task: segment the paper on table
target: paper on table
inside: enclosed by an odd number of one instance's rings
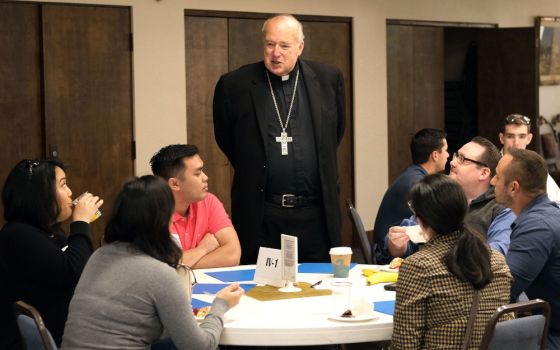
[[[406,229],[406,233],[409,237],[412,242],[417,243],[423,243],[427,242],[423,234],[419,225],[414,225],[416,226],[407,226]]]

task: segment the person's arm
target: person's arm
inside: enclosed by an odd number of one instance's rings
[[[194,267],[202,258],[216,249],[219,248],[219,243],[213,234],[207,232],[197,246],[182,252],[182,263],[190,267]]]
[[[548,259],[550,255],[552,247],[551,243],[554,239],[550,228],[543,222],[541,217],[532,217],[526,216],[522,223],[521,221],[515,229],[506,258],[507,263],[514,279],[511,291],[511,299],[516,300],[522,292],[526,290],[540,273]]]
[[[223,267],[239,265],[241,253],[240,243],[236,232],[233,227],[226,227],[218,231],[214,236],[219,243],[219,247],[199,259],[193,266],[193,268],[200,268]]]
[[[426,301],[430,296],[429,294],[431,289],[430,281],[424,268],[411,259],[406,259],[400,267],[397,284],[395,310],[393,321],[393,332],[391,342],[391,348],[400,349],[417,349],[421,348],[425,330],[427,326],[425,322],[427,310]]]
[[[227,89],[224,85],[224,79],[222,76],[217,83],[215,88],[213,100],[213,122],[215,139],[219,147],[224,153],[234,168],[236,163],[235,148],[234,146],[235,142],[235,123],[229,98],[227,93]]]
[[[179,279],[176,272],[172,269],[166,269],[161,271],[157,280],[151,280],[146,288],[150,289],[153,296],[153,300],[158,317],[174,344],[179,349],[216,349],[223,329],[223,315],[228,310],[229,306],[227,301],[221,298],[215,298],[211,308],[211,313],[202,322],[199,327],[193,315],[191,300],[186,294],[185,289]]]
[[[487,238],[487,242],[490,247],[495,250],[505,255],[506,255],[510,244],[511,224],[515,221],[516,217],[514,213],[509,208],[505,208],[501,210],[491,223],[488,229]]]

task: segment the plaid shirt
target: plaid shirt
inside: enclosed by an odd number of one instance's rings
[[[408,257],[400,267],[396,296],[396,308],[394,316],[394,328],[392,338],[391,349],[460,349],[465,333],[475,289],[469,282],[462,282],[450,273],[443,261],[443,257],[455,245],[460,231],[446,236],[435,236],[427,242],[420,251]],[[478,349],[487,322],[498,307],[508,303],[512,278],[504,257],[499,253],[489,249],[491,253],[491,264],[493,279],[481,292],[478,312],[469,348]]]

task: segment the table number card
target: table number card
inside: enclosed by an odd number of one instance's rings
[[[261,284],[266,284],[278,287],[283,287],[284,283],[282,275],[283,271],[282,260],[282,250],[263,247],[260,247],[257,262],[255,274],[254,278],[254,282]]]

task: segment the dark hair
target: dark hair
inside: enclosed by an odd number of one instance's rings
[[[56,186],[56,166],[64,170],[63,164],[58,160],[50,158],[43,158],[41,159],[26,159],[18,162],[9,174],[5,182],[2,194],[2,199],[4,207],[4,217],[7,222],[17,222],[26,223],[34,226],[50,234],[60,232],[59,224],[56,220],[60,212],[60,208],[57,201]]]
[[[512,161],[507,167],[504,172],[504,181],[508,184],[515,180],[519,182],[521,187],[525,193],[533,198],[541,194],[546,192],[547,179],[548,175],[547,165],[543,158],[537,153],[531,150],[521,149],[512,149],[509,154],[512,156]]]
[[[154,175],[160,176],[167,180],[172,177],[181,178],[185,168],[183,161],[184,158],[191,157],[199,153],[198,149],[195,145],[183,144],[175,144],[164,147],[152,156],[150,163],[151,168]]]
[[[441,151],[444,144],[443,141],[446,137],[446,133],[441,130],[430,128],[425,128],[418,131],[413,137],[410,144],[410,149],[412,157],[413,164],[421,164],[427,162],[431,153],[434,151],[442,152]]]
[[[122,189],[117,197],[105,231],[104,242],[109,243],[117,241],[130,242],[144,253],[171,266],[176,267],[180,261],[183,252],[172,239],[169,230],[170,219],[174,209],[174,200],[170,189],[166,182],[160,177],[149,175],[138,178],[136,177],[124,184]]]
[[[443,174],[432,174],[425,177],[411,188],[409,195],[411,209],[424,225],[430,227],[435,235],[445,236],[460,231],[457,242],[444,257],[444,262],[451,273],[460,280],[469,282],[477,289],[481,289],[491,281],[492,275],[489,249],[480,234],[465,226],[464,221],[468,206],[466,196],[461,186],[454,180]]]
[[[498,163],[501,158],[501,153],[497,148],[492,142],[485,138],[480,136],[475,136],[471,141],[483,147],[484,151],[481,156],[481,157],[478,161],[487,165],[491,172],[491,178],[495,175],[496,168]]]

